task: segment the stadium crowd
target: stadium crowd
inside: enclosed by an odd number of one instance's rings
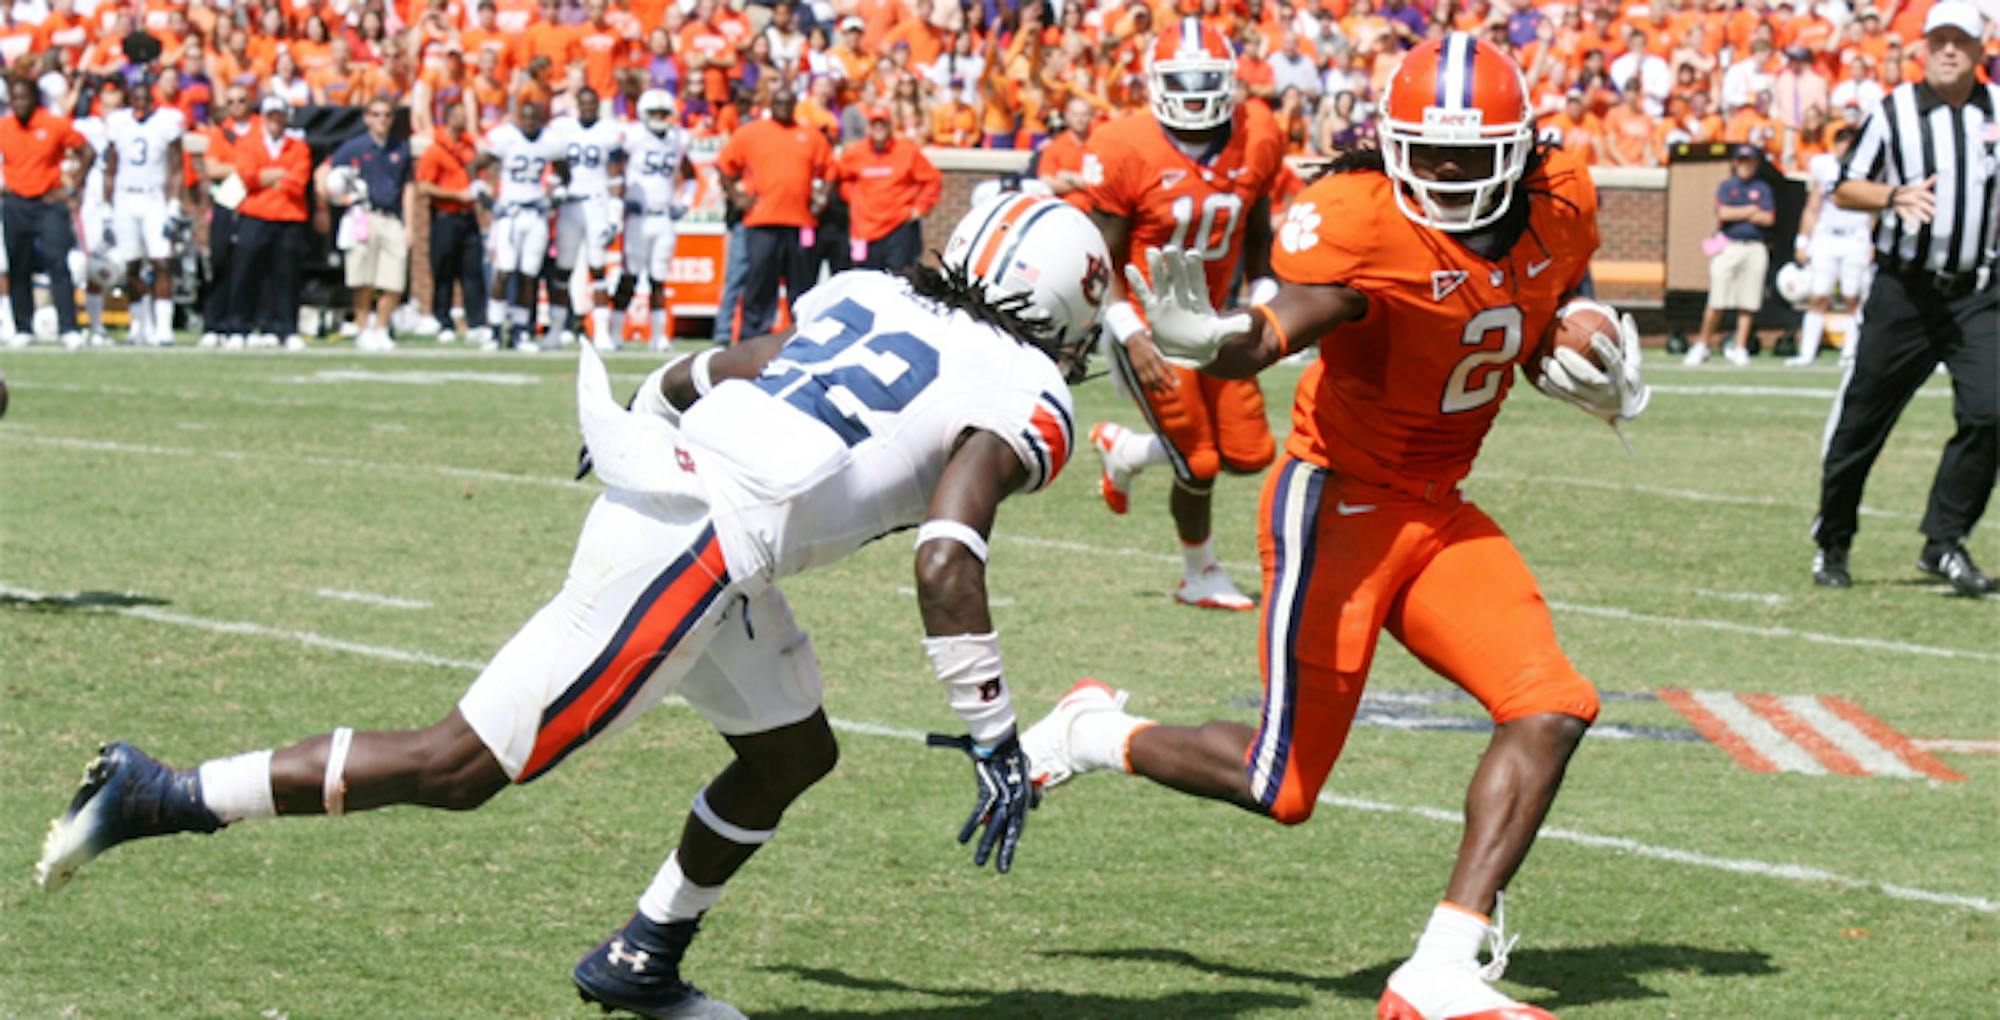
[[[1276,114],[1293,156],[1324,157],[1372,138],[1377,97],[1404,50],[1449,28],[1481,33],[1522,65],[1544,137],[1605,166],[1660,166],[1676,141],[1756,144],[1781,168],[1801,173],[1841,127],[1857,125],[1895,83],[1921,77],[1922,24],[1931,0],[1877,7],[1864,0],[1587,0],[1530,4],[1522,0],[1103,0],[783,0],[771,5],[741,0],[267,0],[22,0],[0,10],[0,56],[13,80],[33,81],[48,112],[80,121],[104,116],[107,91],[145,89],[159,108],[177,110],[190,136],[173,179],[202,246],[232,140],[252,136],[266,110],[387,103],[407,110],[412,166],[436,143],[470,158],[483,138],[531,104],[549,121],[600,101],[612,119],[637,122],[643,97],[664,93],[692,148],[709,151],[795,97],[795,121],[827,136],[826,179],[841,179],[836,147],[864,142],[885,119],[896,141],[920,145],[1063,151],[1108,117],[1145,106],[1144,57],[1163,24],[1190,15],[1218,28],[1237,46],[1239,91]],[[843,215],[835,188],[815,199],[808,219]],[[730,211],[732,231],[751,197],[725,185]],[[725,314],[744,288],[740,263],[725,288]],[[2000,69],[2000,40],[1989,33],[1984,74]],[[469,279],[464,252],[434,266]],[[290,253],[298,242],[283,231],[259,239]],[[149,251],[157,295],[167,260]],[[306,201],[327,197],[323,167]],[[470,204],[446,201],[437,211],[463,215]],[[310,226],[330,237],[334,223],[315,215]],[[213,311],[263,318],[265,311],[213,307]],[[300,215],[290,198],[260,202]],[[421,197],[472,193],[431,187]],[[1062,191],[1061,170],[1040,169]],[[411,294],[428,311],[433,295]]]

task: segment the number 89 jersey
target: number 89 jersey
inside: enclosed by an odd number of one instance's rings
[[[805,293],[795,307],[797,331],[757,379],[723,381],[685,413],[680,427],[708,488],[726,558],[740,581],[751,571],[773,580],[839,559],[870,540],[921,523],[946,464],[967,430],[988,431],[1009,444],[1028,471],[1024,492],[1045,488],[1060,472],[1074,446],[1072,399],[1053,360],[996,329],[916,296],[903,278],[879,272],[850,270]]]
[[[1172,245],[1204,253],[1211,297],[1219,307],[1228,300],[1250,208],[1269,191],[1282,165],[1283,148],[1273,119],[1252,103],[1238,109],[1221,150],[1202,162],[1185,155],[1150,113],[1133,113],[1095,130],[1086,144],[1082,173],[1092,207],[1127,220],[1130,225],[1128,252],[1112,252],[1114,258],[1126,258],[1148,274],[1144,253],[1148,248]]]
[[[1302,192],[1278,227],[1272,266],[1279,279],[1298,284],[1342,284],[1367,296],[1365,317],[1340,327],[1320,339],[1320,355],[1298,383],[1288,452],[1352,479],[1402,492],[1453,485],[1467,474],[1512,382],[1514,365],[1526,363],[1550,326],[1564,295],[1582,282],[1598,242],[1595,190],[1586,167],[1572,154],[1554,150],[1518,183],[1514,203],[1529,203],[1528,227],[1497,259],[1484,259],[1446,232],[1416,224],[1399,212],[1385,174],[1354,170],[1325,176]]]

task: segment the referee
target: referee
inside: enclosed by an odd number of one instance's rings
[[[1963,541],[1988,505],[2000,459],[2000,425],[1996,425],[1996,391],[2000,391],[2000,287],[1995,286],[1996,229],[2000,231],[2000,87],[1978,83],[1975,74],[1985,28],[1981,13],[1967,0],[1941,0],[1929,9],[1924,25],[1928,54],[1923,82],[1899,84],[1868,119],[1846,158],[1833,201],[1847,210],[1887,211],[1874,233],[1879,269],[1864,311],[1856,359],[1843,378],[1826,435],[1813,573],[1816,584],[1840,589],[1852,585],[1847,558],[1866,477],[1901,411],[1941,361],[1951,371],[1956,432],[1945,446],[1920,529],[1927,539],[1916,565],[1921,572],[1948,580],[1958,593],[1974,597],[1994,590],[1994,582],[1972,562]]]

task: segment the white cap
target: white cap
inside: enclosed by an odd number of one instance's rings
[[[1966,0],[1942,0],[1932,6],[1926,17],[1923,30],[1926,35],[1945,27],[1957,28],[1975,40],[1983,39],[1985,31],[1985,21],[1978,8]]]
[[[264,97],[260,106],[260,112],[264,114],[279,113],[290,113],[290,106],[285,99],[276,95]]]

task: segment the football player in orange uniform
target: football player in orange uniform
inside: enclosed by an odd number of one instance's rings
[[[1119,769],[1296,825],[1308,817],[1343,746],[1382,630],[1483,704],[1496,726],[1468,790],[1458,861],[1412,957],[1390,976],[1376,1013],[1380,1020],[1525,1020],[1550,1016],[1493,989],[1509,944],[1489,916],[1532,843],[1574,749],[1599,708],[1595,690],[1564,657],[1536,582],[1505,533],[1458,490],[1519,368],[1548,393],[1616,425],[1645,409],[1636,333],[1629,317],[1590,341],[1590,353],[1535,348],[1582,284],[1597,241],[1594,189],[1583,163],[1559,150],[1537,148],[1521,73],[1509,58],[1476,37],[1455,32],[1412,49],[1389,80],[1378,149],[1352,153],[1302,193],[1282,223],[1272,265],[1282,283],[1275,297],[1244,312],[1217,313],[1195,255],[1150,251],[1154,282],[1131,280],[1161,350],[1229,377],[1244,377],[1317,342],[1321,355],[1299,384],[1286,457],[1267,479],[1259,534],[1265,579],[1261,663],[1265,689],[1260,728],[1219,721],[1196,727],[1158,726],[1123,711],[1125,693],[1084,680],[1023,740],[1045,789],[1083,770]],[[1482,972],[1477,953],[1490,937],[1495,960]]]
[[[1251,225],[1261,228],[1249,242],[1251,278],[1268,277],[1269,192],[1282,167],[1283,145],[1271,117],[1259,110],[1235,108],[1233,50],[1221,33],[1188,16],[1160,35],[1146,64],[1151,113],[1135,112],[1099,128],[1086,143],[1083,170],[1087,203],[1116,261],[1143,266],[1136,253],[1168,244],[1201,254],[1212,294],[1228,295]],[[1251,379],[1225,379],[1168,364],[1156,350],[1140,311],[1123,299],[1107,308],[1105,326],[1111,334],[1114,370],[1153,428],[1149,435],[1104,422],[1092,429],[1092,441],[1102,460],[1101,493],[1113,513],[1125,513],[1133,477],[1150,465],[1171,464],[1176,480],[1168,501],[1183,548],[1185,570],[1174,597],[1185,604],[1245,611],[1254,607],[1217,560],[1211,542],[1211,492],[1220,472],[1257,473],[1270,464],[1276,451],[1258,384]]]

